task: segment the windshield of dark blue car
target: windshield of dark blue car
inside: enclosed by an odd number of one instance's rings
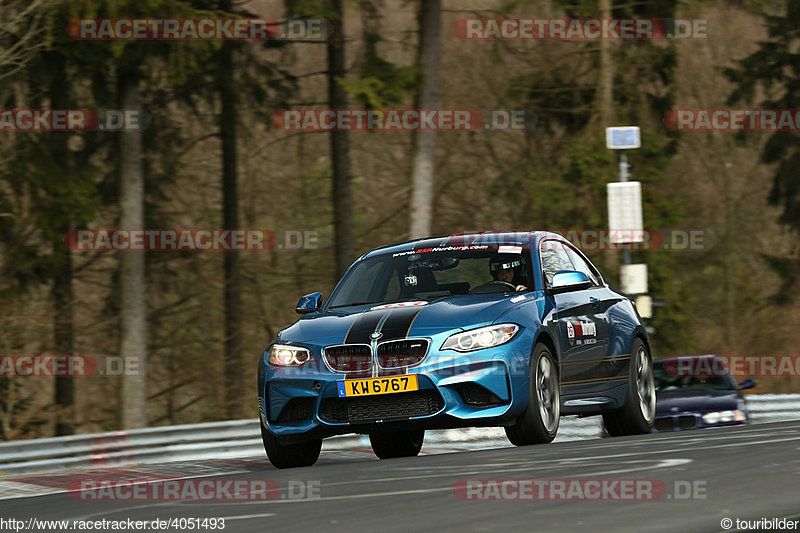
[[[332,295],[328,303],[328,308],[418,300],[432,300],[444,297],[482,293],[497,293],[533,289],[529,250],[521,245],[473,245],[461,247],[451,246],[377,255],[358,262],[349,272]],[[514,272],[511,281],[500,280],[496,272],[491,274],[490,263],[495,271],[499,268],[510,269]]]
[[[689,391],[712,390],[736,390],[737,386],[736,382],[729,376],[677,376],[669,374],[665,369],[663,365],[656,362],[653,367],[654,372],[655,388],[657,392]]]

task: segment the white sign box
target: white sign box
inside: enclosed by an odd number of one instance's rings
[[[627,294],[645,294],[648,292],[647,273],[647,264],[631,264],[629,265],[621,265],[620,277],[622,291]]]
[[[652,298],[647,295],[640,295],[635,297],[635,302],[636,308],[641,318],[652,318]]]
[[[641,183],[636,181],[629,182],[613,182],[607,184],[607,200],[609,219],[609,234],[610,242],[616,244],[645,242],[644,235],[641,196]]]

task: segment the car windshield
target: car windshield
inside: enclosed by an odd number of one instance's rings
[[[378,255],[359,262],[347,275],[330,299],[328,307],[333,308],[355,305],[385,303],[415,300],[430,300],[448,296],[526,290],[532,288],[529,250],[521,245],[471,245],[467,246],[449,246]]]
[[[730,376],[674,376],[667,372],[661,362],[654,362],[654,372],[655,388],[657,392],[686,391],[711,390],[736,390],[736,384]]]

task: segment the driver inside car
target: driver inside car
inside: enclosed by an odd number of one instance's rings
[[[490,259],[489,268],[490,273],[495,281],[505,282],[515,287],[515,291],[524,291],[528,289],[524,284],[520,283],[519,277],[522,263],[520,258],[516,257],[507,257],[497,256]]]

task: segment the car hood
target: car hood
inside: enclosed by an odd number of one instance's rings
[[[738,392],[733,390],[704,390],[700,391],[680,391],[658,392],[656,408],[657,415],[666,415],[680,412],[701,411],[712,411],[733,410],[737,409],[739,400]]]
[[[320,346],[369,342],[371,334],[377,331],[381,333],[380,341],[410,337],[426,337],[449,330],[474,327],[492,323],[509,310],[525,302],[535,300],[533,293],[498,293],[494,294],[465,295],[446,297],[430,302],[403,302],[393,307],[388,307],[377,304],[354,306],[325,310],[307,315],[280,332],[277,341],[300,343],[312,346]]]

